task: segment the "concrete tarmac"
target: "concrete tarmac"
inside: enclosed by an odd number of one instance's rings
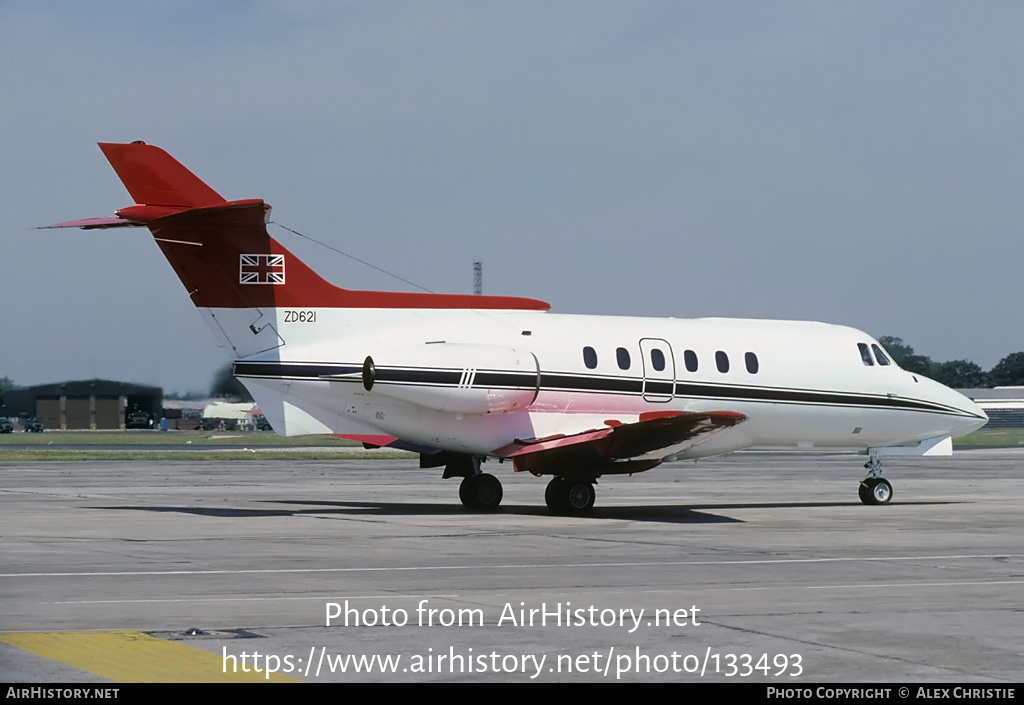
[[[504,482],[504,503],[495,514],[473,514],[461,508],[457,480],[441,481],[439,469],[419,470],[414,460],[179,462],[20,463],[0,465],[0,681],[206,680],[184,653],[202,656],[216,672],[270,664],[292,678],[313,682],[498,681],[751,681],[791,687],[809,682],[920,682],[1013,684],[1024,677],[1024,449],[960,451],[952,458],[892,459],[885,464],[895,497],[890,506],[866,507],[856,498],[864,457],[749,453],[666,465],[638,476],[601,478],[595,512],[586,518],[552,517],[542,503],[546,479],[515,474],[509,465],[485,465]],[[159,649],[151,660],[123,655],[143,644]],[[158,651],[169,643],[190,649]]]

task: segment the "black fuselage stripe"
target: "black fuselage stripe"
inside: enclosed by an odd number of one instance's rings
[[[446,386],[459,386],[463,375],[462,370],[412,370],[408,369],[400,370],[389,368],[376,367],[375,381],[383,383],[391,382],[415,384],[422,384]]]
[[[762,387],[741,387],[675,382],[674,396],[684,398],[704,398],[791,403],[820,404],[917,410],[968,415],[962,410],[929,402],[899,397],[886,397],[861,394]],[[599,377],[557,373],[540,373],[540,391],[578,391],[608,394],[648,394],[673,395],[672,381],[646,379],[646,389],[643,379],[618,377]],[[330,364],[236,362],[234,372],[238,377],[317,378],[355,374],[361,371],[361,366]],[[463,371],[455,370],[376,367],[376,381],[383,382],[446,387],[459,385]],[[473,387],[498,388],[536,388],[538,375],[534,373],[499,371],[478,371],[473,382]]]
[[[239,376],[270,377],[313,378],[361,373],[362,366],[328,364],[312,364],[308,363],[294,364],[283,363],[237,362],[234,365],[234,375]]]

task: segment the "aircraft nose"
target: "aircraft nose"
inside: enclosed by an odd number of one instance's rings
[[[988,424],[989,418],[984,410],[971,399],[957,392],[957,396],[959,397],[957,407],[964,413],[970,415],[962,417],[959,428],[954,435],[964,435],[979,429]]]
[[[946,416],[948,427],[948,434],[954,437],[962,436],[977,430],[986,425],[989,419],[984,410],[971,399],[957,391],[938,382],[924,377],[917,377],[916,381],[923,385],[922,391],[926,391],[930,399],[943,406],[948,410],[956,412]]]

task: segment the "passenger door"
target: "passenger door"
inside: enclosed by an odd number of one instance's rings
[[[644,376],[643,387],[643,396],[646,401],[657,402],[668,402],[674,397],[675,373],[674,356],[670,345],[665,339],[645,338],[640,340],[640,345]]]

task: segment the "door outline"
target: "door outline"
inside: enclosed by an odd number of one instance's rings
[[[646,401],[662,403],[670,401],[674,398],[676,376],[673,349],[667,340],[654,338],[641,338],[639,343],[643,368],[643,397]],[[661,371],[654,370],[650,357],[651,351],[655,349],[659,350],[665,355],[666,361],[665,369]],[[671,383],[669,393],[660,390],[654,391],[654,387],[662,387],[665,382]]]

